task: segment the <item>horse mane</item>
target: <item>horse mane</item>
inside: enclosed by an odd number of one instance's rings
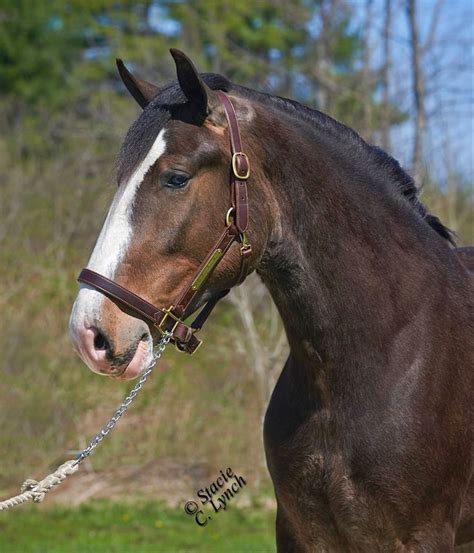
[[[329,116],[315,109],[310,108],[294,100],[275,95],[260,92],[231,82],[221,75],[210,73],[201,75],[211,89],[219,89],[239,95],[279,109],[302,120],[335,137],[338,141],[349,145],[359,153],[363,159],[379,173],[381,172],[390,181],[397,192],[404,197],[421,218],[442,237],[455,246],[454,233],[440,221],[438,217],[431,214],[419,198],[419,192],[414,180],[401,166],[399,162],[379,147],[368,143],[354,130]]]

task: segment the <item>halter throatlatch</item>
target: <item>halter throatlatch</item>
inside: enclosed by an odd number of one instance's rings
[[[241,258],[240,274],[237,283],[241,283],[247,275],[251,251],[251,245],[246,234],[248,225],[248,201],[247,180],[250,174],[250,165],[248,157],[243,151],[238,121],[233,104],[225,93],[219,90],[215,92],[221,100],[225,111],[229,129],[232,158],[230,183],[231,187],[231,206],[227,212],[225,229],[196,271],[190,284],[186,286],[178,298],[167,308],[159,308],[111,280],[87,268],[83,269],[77,280],[94,288],[108,297],[117,301],[153,324],[161,334],[170,333],[171,339],[181,351],[192,354],[197,350],[202,342],[194,335],[202,326],[218,301],[230,291],[225,290],[213,296],[205,305],[191,324],[187,326],[182,320],[191,304],[195,300],[210,276],[235,240],[239,242]]]

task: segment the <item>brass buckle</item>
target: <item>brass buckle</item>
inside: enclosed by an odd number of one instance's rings
[[[232,157],[232,167],[233,173],[236,178],[240,180],[245,180],[249,178],[250,174],[250,163],[247,155],[243,152],[235,152]],[[245,158],[247,162],[247,170],[246,174],[242,175],[238,173],[237,168],[237,159],[239,156]]]
[[[182,323],[184,324],[182,320],[172,313],[174,307],[172,304],[169,308],[162,310],[165,314],[163,318],[159,324],[154,324],[162,336],[167,332],[174,334],[175,329],[177,328],[178,324]],[[174,325],[172,326],[171,330],[167,331],[164,327],[165,323],[169,317],[170,318],[175,321]],[[182,353],[189,353],[179,347],[179,343],[176,338],[174,341],[175,348]],[[198,340],[198,344],[194,351],[189,355],[194,355],[202,344],[202,340]]]
[[[158,324],[154,323],[154,325],[158,330],[162,336],[167,332],[173,334],[178,325],[178,324],[182,322],[177,316],[172,313],[174,307],[172,304],[169,308],[161,310],[166,314]],[[175,323],[169,331],[163,328],[165,323],[168,318],[174,319]]]

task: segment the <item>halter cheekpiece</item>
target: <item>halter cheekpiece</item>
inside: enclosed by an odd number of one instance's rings
[[[247,180],[250,174],[250,164],[247,155],[243,152],[240,131],[234,107],[230,99],[222,90],[214,91],[222,102],[228,123],[232,158],[230,183],[231,189],[231,205],[226,216],[225,229],[216,243],[199,266],[191,281],[175,301],[167,308],[159,308],[111,280],[90,269],[83,268],[77,280],[94,288],[108,297],[114,299],[153,324],[161,334],[171,333],[171,339],[180,351],[193,354],[202,343],[194,334],[201,328],[216,304],[230,290],[224,290],[213,296],[204,306],[190,325],[186,325],[182,319],[190,305],[200,292],[214,270],[235,240],[240,243],[241,266],[238,283],[242,282],[247,275],[249,262],[252,249],[246,233],[248,225],[248,203]]]

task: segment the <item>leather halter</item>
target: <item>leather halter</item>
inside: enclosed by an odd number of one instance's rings
[[[232,160],[230,183],[231,187],[231,204],[226,217],[226,226],[220,237],[199,266],[191,281],[172,304],[167,308],[159,308],[111,280],[88,268],[83,268],[77,280],[94,288],[108,297],[114,299],[154,325],[162,335],[168,331],[172,336],[171,340],[175,343],[178,349],[191,354],[195,352],[202,343],[195,334],[202,326],[218,301],[230,291],[225,290],[212,297],[205,305],[190,326],[184,323],[183,318],[192,302],[196,299],[209,277],[235,240],[240,242],[241,265],[239,278],[236,284],[241,283],[247,275],[251,251],[251,246],[247,238],[246,232],[248,225],[248,203],[247,182],[250,172],[249,159],[243,151],[238,121],[233,104],[223,91],[215,91],[222,103],[225,111],[229,129]]]

